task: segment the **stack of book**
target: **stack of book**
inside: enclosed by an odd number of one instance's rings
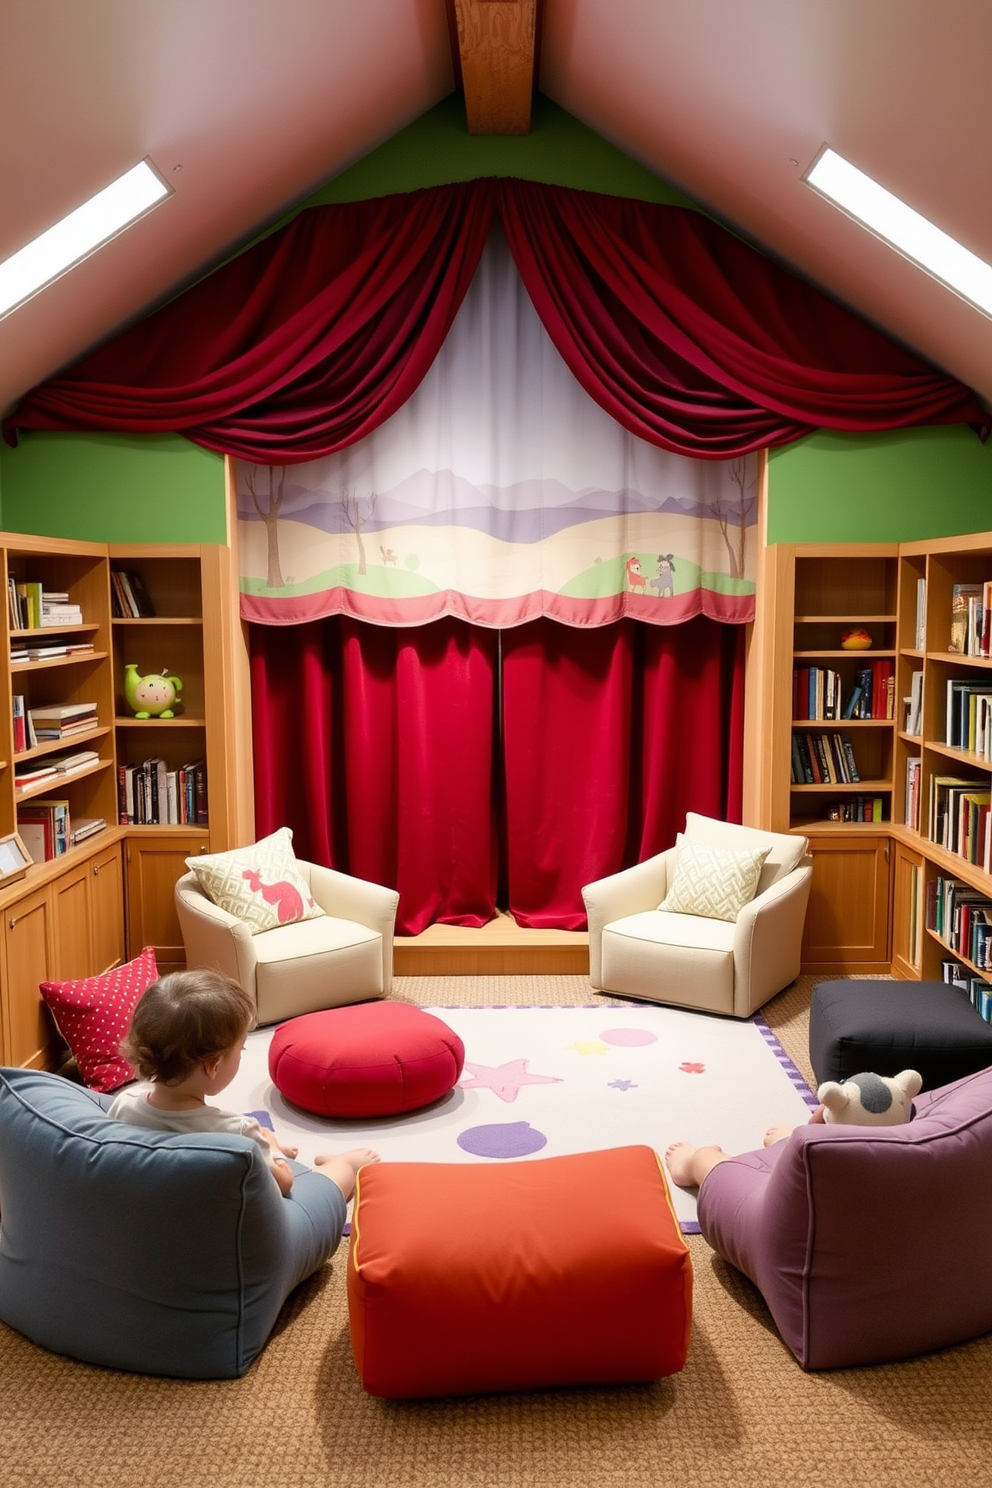
[[[992,760],[992,680],[967,680],[949,679],[947,683],[947,695],[945,725],[945,742],[948,746],[970,751],[987,760]]]
[[[952,585],[951,621],[949,651],[978,656],[989,657],[992,646],[992,580],[982,583],[960,583]]]
[[[943,981],[958,988],[963,992],[985,1021],[992,1022],[992,986],[984,979],[974,975],[969,968],[956,961],[946,960],[941,963],[942,977]]]
[[[65,854],[70,847],[70,821],[68,800],[38,798],[18,808],[17,817],[17,830],[34,863],[40,863]]]
[[[14,785],[19,790],[23,790],[47,778],[55,778],[58,772],[56,768],[48,758],[38,758],[14,764]]]
[[[206,824],[208,820],[205,765],[202,760],[188,762],[177,769],[170,769],[162,758],[154,757],[137,764],[119,766],[118,777],[119,822],[123,825],[157,824],[162,825]]]
[[[140,574],[135,571],[111,570],[111,579],[113,615],[118,618],[141,618],[154,617],[155,610]]]
[[[8,579],[8,608],[10,628],[14,630],[41,628],[42,586],[40,582],[31,582],[19,581],[12,574]]]
[[[831,734],[818,732],[802,733],[794,732],[792,738],[792,784],[831,784],[860,782],[860,778],[850,740],[838,733]]]
[[[49,756],[50,763],[54,765],[58,775],[62,776],[72,774],[100,761],[97,750],[77,750],[70,754]]]
[[[41,597],[40,627],[59,628],[82,624],[82,611],[80,606],[70,601],[68,593],[64,591],[43,591]]]
[[[840,716],[841,694],[841,681],[839,673],[829,668],[813,667],[795,667],[793,674],[793,718],[797,720],[837,720]]]
[[[885,799],[881,796],[859,796],[831,802],[826,813],[828,820],[847,822],[881,822],[886,819],[885,812]]]
[[[927,885],[926,926],[957,954],[969,960],[980,970],[992,970],[992,900],[957,879],[938,877]]]
[[[935,775],[931,777],[928,828],[929,840],[963,857],[969,862],[982,867],[987,872],[992,871],[992,833],[989,829],[990,805],[992,798],[988,782],[949,776]]]
[[[81,702],[77,703],[38,707],[29,709],[29,717],[38,742],[64,738],[89,731],[98,726],[97,703]]]
[[[868,720],[888,720],[894,718],[895,680],[893,661],[887,658],[880,658],[856,672],[852,689],[843,710],[843,717],[847,719]]]
[[[24,696],[15,694],[12,698],[13,732],[15,754],[23,752],[36,746],[38,742],[30,716],[27,710]]]
[[[76,818],[72,820],[70,834],[70,845],[75,846],[98,832],[106,829],[107,824],[105,818],[101,817],[94,818]]]

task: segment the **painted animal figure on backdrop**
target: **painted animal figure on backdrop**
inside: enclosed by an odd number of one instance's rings
[[[666,595],[674,598],[674,577],[675,565],[673,560],[674,554],[668,554],[659,554],[657,561],[657,576],[651,580],[650,587],[656,589],[659,597]]]
[[[626,562],[626,575],[631,590],[640,591],[645,591],[647,582],[640,561],[636,556],[632,556]]]

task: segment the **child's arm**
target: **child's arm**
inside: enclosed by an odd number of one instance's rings
[[[283,1197],[288,1196],[293,1186],[294,1176],[287,1162],[280,1157],[276,1157],[270,1164],[270,1168]]]

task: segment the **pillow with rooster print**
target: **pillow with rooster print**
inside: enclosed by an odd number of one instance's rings
[[[185,860],[203,892],[212,902],[244,922],[253,935],[287,924],[321,916],[324,912],[311,896],[308,884],[300,873],[292,847],[292,830],[284,827],[252,845],[223,853],[194,856]]]

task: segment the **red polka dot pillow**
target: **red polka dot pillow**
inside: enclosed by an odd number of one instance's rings
[[[76,1061],[84,1084],[97,1091],[108,1092],[135,1078],[135,1070],[119,1053],[119,1044],[129,1029],[135,1006],[146,989],[158,976],[154,950],[147,946],[135,959],[125,965],[96,977],[40,984],[40,991],[54,1018],[60,1032]]]

